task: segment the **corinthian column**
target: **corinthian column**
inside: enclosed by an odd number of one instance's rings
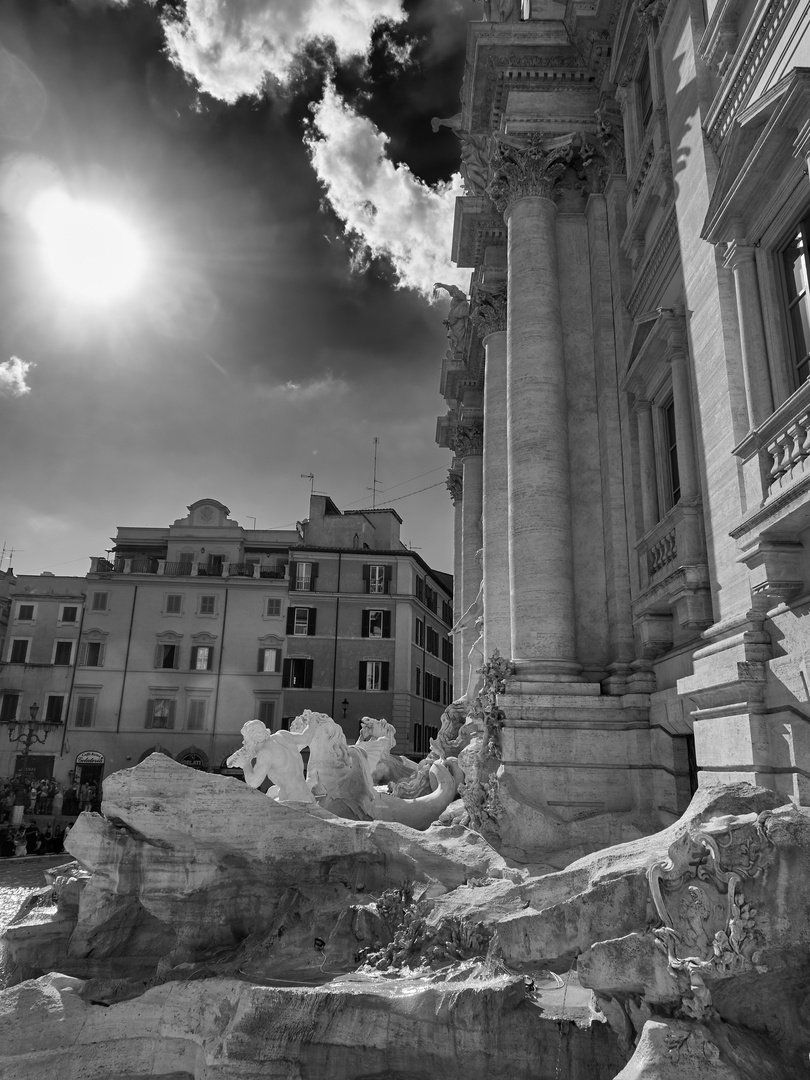
[[[465,609],[463,601],[463,521],[462,516],[463,482],[461,469],[455,467],[449,470],[446,483],[454,508],[454,558],[453,623],[457,623]],[[463,681],[463,654],[461,638],[453,642],[453,696],[460,696],[465,688]]]
[[[507,412],[509,536],[512,653],[518,679],[538,681],[575,680],[580,669],[576,656],[566,391],[557,258],[555,185],[566,169],[563,162],[545,153],[535,136],[523,148],[503,147],[489,192],[508,225]]]
[[[482,527],[483,471],[483,424],[479,419],[461,423],[457,426],[455,436],[455,456],[462,464],[463,499],[462,504],[462,593],[465,610],[474,602],[480,589],[483,572],[481,562],[477,556],[483,545]],[[468,652],[480,633],[474,625],[470,625],[456,638],[455,647],[461,649],[461,672],[462,682],[454,688],[457,697],[466,691],[470,673]]]
[[[496,648],[504,658],[511,656],[511,620],[508,527],[507,404],[507,385],[506,282],[492,290],[479,288],[473,319],[485,347],[483,471],[483,512],[482,516],[484,595],[484,655],[489,658]]]

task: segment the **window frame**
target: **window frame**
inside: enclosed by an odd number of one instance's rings
[[[147,714],[145,728],[159,730],[173,730],[175,725],[174,722],[177,702],[176,697],[150,697],[147,702]],[[159,703],[165,703],[167,707],[166,710],[166,716],[161,716],[161,719],[165,719],[167,723],[157,724],[155,722],[156,707]]]
[[[13,664],[25,664],[29,663],[30,649],[33,639],[31,638],[13,637],[9,639],[8,663]],[[23,659],[14,659],[15,644],[25,644],[25,654]]]
[[[214,645],[206,642],[201,644],[191,645],[189,671],[209,671],[213,670],[214,655]],[[203,651],[205,655],[205,662],[202,666],[200,662]]]
[[[92,595],[91,604],[91,611],[95,613],[105,613],[109,611],[109,591],[94,591]],[[102,603],[101,597],[104,598]]]
[[[69,667],[72,665],[74,657],[74,647],[76,643],[74,639],[55,639],[53,645],[51,665]],[[57,657],[60,651],[60,647],[68,646],[68,660],[58,660]]]
[[[283,660],[282,677],[282,687],[290,689],[311,689],[314,683],[314,662],[312,657],[302,656],[288,656]],[[303,664],[303,680],[299,685],[292,681],[294,669]]]
[[[73,728],[90,728],[95,726],[97,700],[97,695],[92,695],[91,694],[77,694],[75,706],[73,712]],[[86,715],[87,711],[90,714],[88,719]],[[90,703],[84,705],[81,703]]]
[[[216,594],[200,594],[198,598],[198,604],[197,615],[201,617],[216,617],[217,613],[217,598]],[[211,610],[204,610],[204,606],[210,601]]]
[[[263,645],[259,647],[258,656],[257,671],[262,674],[279,674],[282,669],[282,649],[280,645]],[[267,667],[268,653],[274,653],[275,655],[272,667]]]
[[[806,320],[810,323],[810,207],[792,227],[789,237],[778,247],[777,252],[780,275],[780,295],[783,321],[788,349],[788,379],[793,392],[798,389],[810,378],[810,333],[807,340],[808,351],[799,359],[800,345],[797,338],[792,310],[804,311]],[[790,294],[791,279],[786,266],[786,256],[790,246],[796,242],[797,238],[801,239],[803,250],[799,257],[803,280],[803,293],[791,299]],[[800,372],[803,367],[806,375],[801,379]]]
[[[8,723],[19,718],[19,710],[21,695],[20,691],[3,690],[0,696],[0,721]],[[5,703],[13,698],[14,700],[13,717],[8,714],[12,712]]]
[[[62,694],[55,694],[47,693],[45,701],[45,705],[42,716],[43,721],[48,723],[62,725],[65,711],[66,695]],[[57,711],[55,706],[52,708],[51,702],[60,702],[58,709],[58,717],[54,718],[53,715]]]
[[[100,668],[104,667],[104,662],[106,650],[106,643],[95,639],[89,639],[80,642],[77,658],[77,666],[82,667]],[[97,648],[96,663],[90,662],[90,652],[93,647]]]
[[[281,597],[265,597],[264,614],[264,618],[279,618],[283,616],[283,607]],[[271,604],[278,605],[278,611],[271,612],[269,608]]]
[[[184,605],[183,600],[184,594],[170,593],[166,593],[164,596],[163,610],[162,614],[165,616],[177,617],[183,615],[183,609]],[[177,603],[177,610],[170,609],[170,603],[173,608],[175,600]]]
[[[361,659],[359,665],[358,687],[360,691],[373,692],[386,692],[389,688],[389,680],[390,662],[377,657]]]
[[[59,612],[57,622],[57,626],[65,625],[70,626],[74,626],[78,624],[80,620],[80,605],[75,602],[70,603],[64,603],[60,604]],[[75,615],[73,619],[65,619],[65,612],[70,610],[74,611]]]
[[[28,624],[36,622],[38,611],[38,604],[28,601],[23,602],[18,602],[15,611],[14,622]],[[25,608],[26,611],[29,607],[32,613],[30,618],[23,617],[21,613]]]
[[[207,731],[207,713],[208,697],[190,696],[187,700],[186,705],[185,730],[190,731]],[[202,717],[192,718],[192,711],[196,711],[198,706],[202,706]]]

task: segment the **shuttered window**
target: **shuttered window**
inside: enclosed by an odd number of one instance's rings
[[[170,729],[174,728],[174,722],[176,701],[172,699],[153,698],[147,702],[146,728],[153,728]]]
[[[388,690],[389,662],[377,660],[364,660],[359,663],[359,676],[358,685],[360,690]]]
[[[96,698],[91,696],[79,696],[77,700],[75,716],[75,727],[89,727],[93,726]]]
[[[193,698],[188,701],[188,708],[186,726],[187,730],[200,731],[205,730],[206,726],[206,721],[207,701],[203,698]]]

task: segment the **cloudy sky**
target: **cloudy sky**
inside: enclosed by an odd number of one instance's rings
[[[103,553],[118,525],[167,525],[199,497],[217,497],[246,527],[279,528],[307,516],[310,474],[343,509],[370,505],[374,436],[378,436],[379,505],[393,505],[404,519],[403,536],[436,568],[451,570],[452,507],[443,483],[451,455],[434,444],[435,418],[446,409],[438,391],[446,305],[429,303],[431,282],[469,280],[448,264],[453,202],[459,191],[457,142],[450,131],[430,132],[430,118],[457,112],[467,22],[481,7],[467,0],[2,0],[0,14],[0,544],[17,549],[11,562],[18,573],[85,573],[88,556]],[[75,292],[70,272],[52,273],[46,261],[47,234],[31,228],[31,194],[55,187],[75,201],[110,207],[140,236],[146,251],[145,273],[133,292],[104,303]]]

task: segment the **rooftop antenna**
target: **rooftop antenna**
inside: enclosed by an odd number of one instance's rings
[[[374,449],[373,482],[371,490],[372,492],[372,509],[376,509],[376,504],[377,486],[382,483],[377,478],[377,455],[379,439],[376,435],[374,438],[373,436]]]
[[[252,520],[253,524],[253,528],[255,532],[257,527],[256,522],[257,520],[255,516],[250,515],[246,515],[246,519]]]
[[[8,557],[10,567],[14,553],[23,549],[9,548],[7,553],[6,542],[4,541],[2,552],[0,552],[0,570],[2,570],[3,563],[7,555]]]
[[[311,472],[306,474],[300,474],[301,478],[309,479],[311,486],[311,497],[314,493],[314,473]]]

